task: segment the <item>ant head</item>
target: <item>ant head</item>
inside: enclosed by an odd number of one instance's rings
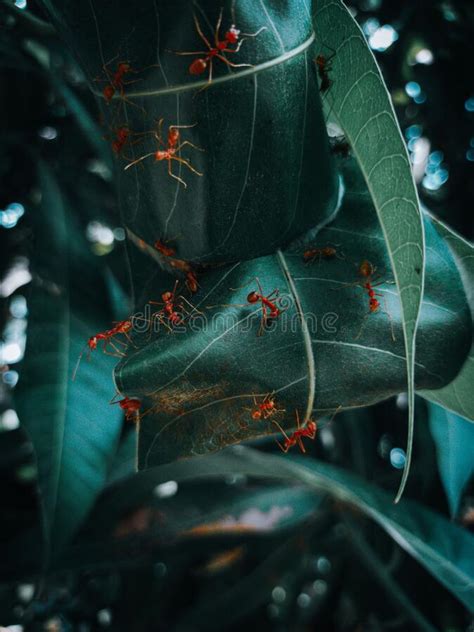
[[[87,344],[90,350],[95,350],[97,347],[98,341],[96,336],[94,336],[90,338],[89,339],[87,343]]]
[[[375,270],[374,266],[367,260],[363,260],[360,265],[359,267],[359,271],[360,275],[364,277],[368,277],[372,276]]]
[[[115,89],[112,85],[108,84],[110,85],[106,85],[103,91],[103,95],[106,101],[110,102],[113,97],[115,93]]]
[[[170,157],[168,151],[163,150],[159,150],[154,153],[154,157],[156,161],[160,161]]]
[[[198,284],[195,276],[193,272],[188,272],[187,274],[186,285],[190,292],[197,292],[198,286]]]
[[[128,412],[135,412],[139,410],[141,405],[141,401],[138,399],[125,397],[124,399],[119,402],[120,407]]]
[[[225,38],[228,42],[232,44],[236,44],[238,41],[240,33],[240,30],[237,29],[234,24],[232,24],[228,31],[225,34]]]
[[[180,137],[180,133],[178,129],[175,128],[177,127],[170,127],[168,133],[168,141],[176,143]]]
[[[249,293],[247,297],[247,302],[251,303],[255,303],[259,301],[260,299],[260,297],[258,293],[254,291],[253,291]]]
[[[207,64],[206,60],[202,58],[199,58],[194,61],[193,61],[189,67],[189,73],[195,75],[199,75],[206,71],[207,65]]]
[[[321,67],[324,67],[326,63],[326,59],[324,55],[320,54],[316,56],[315,62],[316,64]]]
[[[130,72],[131,68],[130,64],[126,62],[122,62],[118,64],[117,68],[117,72],[121,74],[124,74]]]
[[[165,256],[173,256],[175,253],[175,249],[171,247],[167,246],[159,239],[154,243],[154,247]]]
[[[252,414],[252,419],[256,420],[260,420],[262,416],[262,414],[260,410],[255,410]]]
[[[379,301],[375,298],[370,298],[369,303],[369,308],[371,313],[373,313],[377,311],[379,309],[380,305]]]
[[[163,301],[164,302],[168,302],[172,300],[173,298],[173,293],[169,291],[165,291],[167,292],[162,293],[161,297]]]
[[[317,426],[315,421],[310,419],[310,420],[307,421],[306,426],[309,431],[315,433],[317,429]]]
[[[333,247],[326,246],[328,247],[324,247],[322,252],[325,257],[334,257],[336,254],[336,249]]]

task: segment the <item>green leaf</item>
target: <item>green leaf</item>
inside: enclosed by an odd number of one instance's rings
[[[449,504],[452,517],[456,516],[459,508],[459,504],[463,490],[474,473],[474,424],[432,403],[429,406],[429,420],[431,432],[436,445],[439,471]]]
[[[311,65],[314,37],[310,15],[301,0],[276,0],[271,3],[256,3],[251,0],[218,4],[213,0],[192,3],[187,0],[148,0],[116,6],[94,0],[85,2],[44,0],[43,4],[72,49],[101,103],[109,137],[125,124],[136,134],[118,162],[119,192],[124,223],[135,236],[151,246],[158,238],[174,240],[179,258],[199,263],[229,262],[270,253],[310,230],[315,230],[336,215],[338,202],[338,180],[328,143],[317,83]],[[213,62],[213,82],[207,85],[207,75],[196,77],[188,71],[194,56],[178,56],[174,51],[194,51],[205,46],[197,31],[193,16],[197,17],[204,32],[212,39],[221,8],[223,12],[222,33],[234,22],[245,33],[265,28],[257,37],[244,39],[240,52],[228,58],[253,67],[231,68],[218,59]],[[205,151],[183,146],[182,155],[204,176],[198,176],[182,164],[173,162],[173,172],[186,182],[187,187],[168,175],[166,162],[158,162],[151,156],[124,172],[126,164],[161,148],[155,136],[150,133],[164,117],[163,137],[167,135],[169,125],[192,125],[181,131],[183,141],[190,141]],[[134,69],[123,100],[118,93],[108,107],[101,93],[124,54]],[[117,33],[126,34],[126,42],[117,41]],[[141,271],[131,270],[135,279]]]
[[[0,579],[9,582],[26,572],[35,572],[41,564],[44,542],[40,503],[37,482],[37,466],[32,446],[22,428],[6,428],[1,424],[7,416],[12,414],[11,410],[4,410],[0,419],[0,475],[2,482],[2,554],[0,566]]]
[[[215,455],[185,460],[141,472],[127,482],[127,498],[134,498],[137,506],[151,496],[156,486],[171,480],[181,485],[187,482],[198,483],[203,480],[221,480],[226,477],[241,475],[275,481],[289,481],[293,484],[303,484],[317,494],[328,493],[339,501],[350,504],[375,522],[391,536],[407,553],[413,557],[469,609],[474,608],[474,563],[471,553],[474,542],[473,535],[444,518],[412,501],[405,500],[398,505],[394,505],[388,493],[339,468],[302,457],[274,456],[261,453],[242,446],[238,446]],[[118,485],[108,496],[108,509],[113,512],[123,503],[124,494]],[[98,525],[98,517],[93,524]]]
[[[407,152],[389,95],[376,61],[359,26],[341,0],[317,0],[313,20],[318,45],[318,53],[331,58],[330,76],[332,83],[326,97],[357,159],[373,199],[387,245],[389,259],[400,296],[407,368],[409,415],[406,464],[395,502],[401,498],[410,469],[413,439],[414,411],[415,338],[423,294],[425,257],[423,226],[416,189]]]
[[[273,391],[277,407],[287,411],[274,418],[288,431],[295,426],[295,408],[302,416],[331,414],[337,410],[369,405],[404,391],[406,375],[400,310],[395,289],[389,282],[379,286],[381,311],[368,315],[368,296],[357,283],[357,263],[366,258],[379,268],[383,281],[390,281],[385,242],[364,183],[350,164],[342,168],[347,193],[337,219],[319,233],[315,246],[336,245],[340,258],[304,263],[301,249],[238,264],[218,271],[210,271],[200,277],[201,289],[191,300],[202,314],[171,333],[163,327],[134,334],[135,348],[127,349],[127,358],[116,368],[116,383],[121,392],[144,399],[139,448],[139,467],[158,465],[180,457],[206,453],[246,439],[280,432],[273,419],[257,422],[250,417],[255,395],[260,400]],[[417,349],[416,378],[417,388],[442,386],[453,379],[466,356],[471,340],[471,320],[460,277],[448,248],[426,217],[427,257],[427,277]],[[262,336],[257,335],[261,320],[260,306],[247,304],[247,294],[256,287],[257,276],[265,295],[279,288],[286,310]],[[174,287],[172,278],[166,286],[161,277],[157,284],[147,286],[147,301]],[[149,320],[152,312],[144,310],[145,318]],[[391,320],[396,340],[391,339]]]
[[[213,486],[212,494],[209,493],[209,484],[204,481],[180,481],[175,495],[160,497],[160,484],[163,488],[171,481],[162,481],[159,468],[152,468],[150,477],[132,476],[122,480],[106,490],[97,502],[74,546],[81,547],[114,538],[118,543],[121,539],[135,535],[156,539],[157,522],[165,525],[159,541],[162,546],[169,540],[180,538],[202,538],[215,535],[272,534],[290,529],[306,520],[320,508],[321,496],[302,486],[292,485],[247,485],[245,477],[229,476]],[[139,514],[144,517],[142,528],[138,530],[130,517]],[[154,474],[159,479],[152,485]]]
[[[193,552],[199,549],[201,558],[204,544],[198,542],[206,539],[206,552],[211,561],[215,547],[219,550],[255,541],[253,552],[257,553],[258,541],[268,537],[270,542],[318,519],[322,496],[305,487],[291,483],[277,485],[246,480],[245,476],[220,473],[218,466],[210,494],[209,481],[178,476],[179,485],[171,480],[163,480],[161,468],[148,469],[146,477],[141,473],[118,481],[104,491],[77,537],[56,562],[56,569],[69,569],[96,566],[130,564],[130,551],[132,546],[134,563],[140,566],[150,564],[150,550],[156,555],[173,556],[175,565],[181,565],[183,556],[189,565]],[[167,492],[170,485],[175,486]]]
[[[93,334],[110,326],[110,310],[103,281],[81,233],[76,229],[74,215],[64,199],[53,175],[45,165],[39,165],[39,179],[42,195],[41,207],[35,210],[35,248],[31,261],[33,281],[28,301],[29,315],[26,353],[16,394],[17,408],[22,426],[27,430],[34,447],[38,464],[38,476],[51,551],[53,555],[69,541],[92,506],[106,479],[108,465],[115,451],[122,420],[119,407],[109,406],[108,402],[115,393],[111,374],[115,359],[98,351],[88,361],[83,357],[75,382],[71,381],[74,368],[88,338]]]
[[[138,432],[134,429],[129,429],[121,438],[115,455],[110,465],[107,481],[108,485],[116,482],[133,474],[137,471],[136,467],[137,463]]]
[[[419,392],[423,397],[446,408],[455,413],[469,420],[474,422],[474,399],[472,395],[472,386],[474,382],[474,339],[469,354],[456,378],[443,388],[435,391],[427,390]],[[438,219],[431,217],[434,225],[439,233],[445,240],[452,252],[462,278],[464,290],[470,305],[472,317],[474,321],[474,246]]]

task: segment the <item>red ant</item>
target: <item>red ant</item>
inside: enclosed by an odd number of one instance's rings
[[[182,302],[176,304],[176,292],[179,281],[177,280],[173,289],[173,291],[166,291],[161,294],[162,302],[149,301],[150,304],[163,306],[161,310],[156,315],[161,322],[164,322],[163,318],[166,318],[174,327],[182,324],[183,320],[182,315],[175,309],[178,308],[183,312],[190,314],[185,308]],[[182,296],[178,297],[191,307],[193,311],[196,311],[194,307]],[[171,330],[170,326],[166,325]]]
[[[103,65],[103,70],[107,78],[108,79],[96,79],[96,81],[106,81],[108,82],[103,89],[102,94],[107,104],[110,104],[117,92],[119,92],[121,98],[131,105],[136,105],[125,99],[125,94],[124,87],[129,84],[135,81],[129,81],[125,82],[124,78],[127,74],[136,73],[132,68],[130,63],[126,61],[118,62],[115,73],[110,71],[107,64]]]
[[[265,296],[258,279],[255,279],[258,287],[259,292],[253,291],[247,295],[247,303],[239,304],[227,304],[219,305],[221,307],[245,307],[260,302],[261,304],[262,316],[261,323],[257,336],[262,335],[265,327],[269,321],[278,318],[285,310],[281,310],[277,305],[279,293],[278,289],[273,290],[269,295]],[[242,288],[231,288],[232,292]],[[218,305],[208,306],[211,309],[218,306]]]
[[[253,398],[255,406],[255,409],[245,409],[251,411],[252,420],[253,419],[257,421],[262,419],[266,419],[281,412],[285,412],[285,409],[277,409],[274,398],[269,392],[259,404],[254,396]]]
[[[247,303],[243,304],[237,304],[229,305],[227,306],[243,307],[260,302],[262,313],[261,324],[257,335],[259,336],[263,334],[265,328],[269,320],[272,320],[278,318],[284,310],[282,310],[277,306],[277,302],[279,295],[279,290],[275,289],[269,294],[265,296],[259,281],[256,277],[255,282],[256,280],[259,292],[253,291],[247,295]]]
[[[125,168],[126,170],[149,157],[153,156],[156,161],[168,160],[168,174],[186,187],[188,186],[180,177],[172,173],[171,166],[171,161],[174,160],[184,165],[198,176],[204,175],[199,172],[185,159],[177,155],[183,147],[188,145],[200,151],[205,151],[189,141],[184,141],[179,144],[180,136],[179,129],[191,128],[195,125],[173,125],[169,127],[168,132],[167,145],[163,142],[161,131],[164,118],[161,118],[158,123],[158,128],[157,132],[152,132],[155,138],[161,146],[165,148],[147,154],[129,163]]]
[[[144,109],[129,101],[125,96],[125,86],[140,80],[124,81],[125,76],[131,74],[136,74],[152,67],[157,67],[157,63],[145,68],[140,71],[135,71],[128,61],[122,61],[117,63],[115,72],[111,72],[108,67],[112,61],[104,64],[103,69],[107,79],[98,78],[94,81],[102,82],[106,81],[107,82],[102,92],[102,94],[107,104],[110,104],[118,91],[121,99],[131,105],[143,110]]]
[[[111,144],[112,150],[117,156],[121,154],[123,148],[127,143],[129,139],[131,133],[128,127],[120,127],[115,130],[115,137]]]
[[[300,422],[298,410],[296,410],[297,428],[289,437],[277,422],[275,422],[279,427],[285,438],[284,444],[282,445],[277,441],[278,444],[284,453],[288,453],[289,449],[298,444],[300,448],[301,452],[305,453],[306,451],[301,438],[306,437],[313,440],[316,437],[317,425],[315,421],[311,419],[307,420],[303,426],[300,426]]]
[[[108,104],[113,98],[117,90],[120,91],[122,97],[124,93],[124,76],[132,71],[131,65],[127,62],[119,62],[117,65],[117,70],[111,75],[105,65],[104,69],[110,81],[110,83],[105,86],[103,90],[103,95]]]
[[[374,277],[377,269],[372,263],[367,260],[363,260],[358,267],[358,272],[362,280],[348,285],[356,285],[361,287],[367,292],[369,299],[369,312],[365,317],[360,330],[356,338],[357,340],[361,335],[368,315],[378,312],[381,307],[379,300],[376,298],[377,296],[385,298],[383,293],[376,292],[374,288],[384,284],[384,281],[380,281],[376,283],[373,282],[381,277],[380,276]],[[396,340],[393,329],[393,324],[391,316],[387,310],[388,309],[383,310],[387,315],[390,321],[391,329],[391,336],[393,341]]]
[[[195,272],[193,271],[188,271],[186,274],[186,279],[185,283],[188,290],[192,293],[196,293],[198,290],[199,285],[197,281],[197,276]]]
[[[113,400],[109,403],[114,404],[119,404],[120,408],[124,411],[125,415],[125,419],[128,421],[136,421],[139,416],[139,412],[141,405],[141,400],[134,398],[125,397],[122,399],[114,402]]]
[[[303,254],[303,260],[307,263],[311,263],[318,259],[321,261],[321,259],[331,259],[335,258],[344,259],[346,258],[341,254],[339,254],[335,247],[330,246],[326,246],[321,248],[314,248],[306,250]]]
[[[265,327],[268,321],[278,318],[282,312],[278,307],[276,301],[279,295],[279,290],[277,289],[273,290],[270,294],[266,296],[264,295],[258,279],[256,280],[259,292],[253,291],[248,294],[247,301],[250,304],[261,303],[262,315],[261,324],[258,335],[262,335]]]
[[[332,60],[336,54],[333,48],[327,47],[334,52],[328,58],[324,55],[320,54],[314,60],[320,81],[320,92],[323,93],[327,92],[332,84],[332,81],[329,76],[329,73],[332,69]]]
[[[129,333],[133,326],[131,320],[119,321],[113,328],[112,328],[103,332],[100,332],[89,338],[84,349],[80,355],[73,373],[72,379],[74,380],[84,352],[88,348],[88,360],[92,351],[96,350],[100,341],[103,341],[103,353],[117,357],[123,357],[124,353],[115,344],[125,344],[117,340],[113,339],[117,334],[123,334],[131,344]],[[107,350],[109,345],[114,349],[115,353],[111,353]]]
[[[263,27],[253,34],[241,34],[245,37],[239,41],[241,33],[233,23],[226,32],[223,40],[220,40],[219,33],[222,21],[223,12],[221,8],[214,35],[215,46],[211,46],[211,44],[202,31],[198,18],[194,14],[194,19],[196,30],[208,49],[207,51],[200,51],[184,52],[172,51],[179,55],[205,55],[194,60],[189,67],[189,73],[193,75],[200,75],[204,73],[209,65],[209,73],[208,84],[212,82],[213,66],[214,57],[220,60],[230,67],[236,68],[241,67],[252,67],[252,65],[247,63],[237,64],[230,61],[223,53],[235,53],[239,52],[240,48],[246,37],[255,37],[267,28]],[[229,45],[236,45],[236,48],[229,48]]]
[[[154,243],[154,248],[160,252],[163,256],[168,257],[173,257],[176,253],[176,251],[174,247],[168,246],[159,239]]]

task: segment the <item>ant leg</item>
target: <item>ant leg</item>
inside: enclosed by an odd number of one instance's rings
[[[226,57],[222,55],[216,54],[217,59],[218,58],[229,66],[235,68],[244,67],[248,67],[252,68],[253,66],[252,64],[244,63],[240,64],[236,64],[227,59]]]
[[[163,315],[160,314],[162,313],[157,313],[156,317],[158,318],[159,322],[163,325],[169,330],[168,333],[172,333],[173,329],[172,328],[166,321],[166,320]]]
[[[145,155],[135,160],[124,167],[124,171],[125,171],[131,167],[141,162],[147,158],[155,155],[156,152],[152,152],[150,153]]]
[[[298,435],[297,441],[298,445],[299,446],[302,453],[306,453],[306,452],[302,439],[301,435]]]
[[[203,33],[198,19],[195,13],[194,16],[194,20],[196,29],[199,35],[204,42],[210,51],[212,47],[210,43]]]
[[[181,296],[181,299],[185,301],[192,309],[191,314],[195,312],[199,314],[203,315],[202,312],[201,312],[195,307],[183,296]]]
[[[111,355],[117,357],[125,357],[126,354],[116,346],[117,341],[109,339],[109,340],[104,341],[103,350],[104,354]],[[115,352],[116,353],[111,353],[108,349],[108,344],[112,347]]]
[[[184,180],[180,178],[180,177],[173,174],[171,168],[171,158],[172,157],[168,158],[168,174],[173,178],[180,182],[186,189],[187,187],[187,185]],[[180,161],[177,157],[173,158],[176,159],[179,163]]]
[[[267,307],[262,300],[262,305],[261,309],[262,311],[262,315],[261,322],[259,330],[257,334],[258,336],[262,336],[264,334],[266,326],[268,321],[267,311]]]
[[[278,445],[282,451],[286,454],[291,446],[291,445],[287,444],[289,445],[284,446],[277,440],[275,440]]]
[[[202,148],[197,146],[189,141],[184,141],[184,142],[180,144],[176,150],[178,153],[183,147],[188,145],[197,150],[204,152],[206,150]]]
[[[125,337],[127,340],[129,345],[133,346],[133,347],[137,348],[133,341],[128,333],[129,332],[122,332]],[[118,342],[117,340],[116,342]]]
[[[277,298],[279,295],[279,289],[274,289],[270,294],[266,296],[266,299],[269,300],[273,298]]]
[[[121,359],[127,356],[126,355],[126,354],[122,352],[118,351],[115,353],[111,352],[106,349],[104,349],[103,352],[106,356],[107,355]]]
[[[202,90],[208,87],[212,83],[213,73],[213,60],[214,59],[210,58],[209,63],[209,75],[207,85],[200,90]]]
[[[128,344],[124,342],[115,338],[114,339],[114,344],[123,346],[124,347],[128,346],[126,345]],[[110,340],[110,344],[112,344],[111,342]],[[116,333],[115,335],[117,335]]]
[[[86,350],[86,347],[84,347],[80,354],[72,374],[72,381],[74,381],[80,364],[85,350]],[[90,352],[91,350],[89,349],[88,359],[90,359]]]
[[[371,312],[370,312],[365,315],[361,326],[358,334],[355,339],[356,340],[358,340],[360,338],[364,328],[367,322],[368,317],[369,317]]]
[[[181,163],[188,167],[194,173],[199,176],[203,176],[203,174],[199,172],[186,160],[180,157],[174,156],[172,156],[171,159],[176,160],[176,161]]]
[[[215,45],[218,49],[219,43],[219,33],[222,21],[223,13],[223,11],[222,6],[219,13],[219,17],[216,25],[215,34]]]
[[[282,433],[286,440],[289,440],[289,438],[286,432],[279,423],[278,421],[274,420],[271,422],[276,425],[280,432]]]
[[[193,100],[197,95],[204,90],[208,89],[211,83],[212,83],[213,69],[213,59],[214,58],[210,57],[208,58],[209,62],[209,74],[208,79],[205,85],[194,93]]]
[[[195,127],[198,124],[196,123],[188,125],[173,125],[169,126],[169,129],[186,129]],[[161,120],[163,120],[162,118]]]
[[[264,26],[254,33],[242,33],[241,36],[247,38],[251,37],[255,37],[265,30],[267,30],[267,28],[268,27]]]

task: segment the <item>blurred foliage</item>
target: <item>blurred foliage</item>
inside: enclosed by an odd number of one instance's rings
[[[389,505],[400,479],[398,456],[406,440],[406,398],[403,394],[374,406],[346,411],[329,423],[322,422],[315,441],[307,443],[306,461],[283,459],[272,438],[254,440],[258,454],[236,450],[202,459],[202,466],[189,459],[134,475],[135,430],[120,421],[108,402],[114,394],[113,385],[98,375],[107,357],[83,359],[75,386],[68,381],[81,347],[81,339],[64,325],[64,306],[43,278],[38,258],[51,267],[45,278],[77,278],[79,302],[66,308],[78,314],[77,323],[84,343],[91,328],[88,303],[93,302],[104,323],[126,317],[136,289],[150,282],[150,260],[135,248],[131,256],[136,274],[132,287],[123,230],[114,194],[109,151],[103,142],[98,109],[82,74],[35,1],[22,13],[5,0],[0,5],[0,133],[0,210],[15,202],[27,209],[14,228],[0,227],[2,306],[3,341],[13,359],[2,367],[0,422],[0,466],[2,477],[2,556],[0,562],[0,625],[22,624],[25,630],[186,630],[225,629],[370,631],[395,630],[472,630],[468,601],[454,596],[462,583],[461,575],[440,581],[412,556],[387,520],[392,510],[407,519],[419,512],[429,517],[419,542],[433,545],[429,530],[439,523],[438,534],[463,533],[446,537],[452,551],[434,543],[436,562],[452,571],[453,559],[466,569],[473,563],[468,530],[474,530],[474,481],[468,477],[470,428],[455,444],[454,459],[446,431],[424,400],[417,399],[413,468],[407,485],[408,500],[395,509]],[[467,158],[474,137],[473,116],[464,106],[474,91],[466,65],[470,53],[474,16],[470,2],[425,0],[403,6],[379,0],[351,2],[360,26],[393,25],[399,37],[386,51],[377,54],[403,131],[418,124],[433,150],[445,154],[436,168],[448,170],[449,178],[434,191],[420,183],[419,192],[424,202],[449,224],[472,237],[473,161]],[[107,427],[117,448],[101,469],[91,460],[91,473],[110,481],[72,542],[56,558],[47,575],[38,574],[52,528],[40,511],[46,499],[37,486],[39,440],[45,452],[63,449],[50,433],[47,391],[26,402],[31,420],[41,422],[36,437],[18,428],[12,402],[18,370],[23,375],[15,345],[24,346],[27,314],[22,297],[34,317],[34,294],[52,294],[50,311],[38,309],[52,327],[48,337],[29,335],[28,344],[51,354],[50,364],[37,355],[35,373],[47,383],[55,374],[77,404],[80,389],[85,399],[78,412],[68,405],[69,420],[88,406],[86,441],[96,438],[94,427],[116,417]],[[52,228],[44,218],[60,197],[67,202],[67,266],[58,254]],[[81,473],[71,469],[61,510],[73,536],[79,523],[75,493],[81,489]],[[385,503],[382,518],[377,521],[353,499],[360,484]],[[347,481],[347,494],[334,494],[334,485],[308,486],[306,468]],[[417,104],[404,90],[409,81],[418,82],[427,100]],[[60,195],[46,205],[45,175],[60,187]],[[433,64],[412,63],[417,49],[433,51]],[[86,513],[103,485],[93,484],[87,491]],[[261,458],[258,477],[248,464],[240,469],[236,462]],[[58,365],[57,347],[71,346]],[[4,284],[14,270],[19,287]],[[112,448],[105,434],[98,451]],[[70,443],[69,451],[81,450],[81,440]],[[37,164],[45,164],[41,183]]]

